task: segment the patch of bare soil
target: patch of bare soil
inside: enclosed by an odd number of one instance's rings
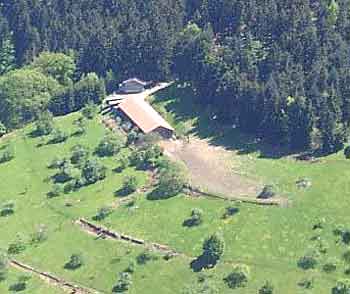
[[[162,141],[160,145],[164,148],[166,155],[177,160],[183,161],[186,165],[190,174],[190,185],[203,191],[217,195],[222,195],[228,198],[234,199],[243,197],[256,198],[261,189],[261,185],[250,179],[234,172],[234,164],[232,160],[234,153],[221,147],[210,145],[208,141],[192,137],[189,141],[175,140]]]

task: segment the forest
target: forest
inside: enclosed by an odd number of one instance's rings
[[[286,146],[291,150],[309,150],[328,154],[340,150],[347,141],[350,122],[350,69],[349,65],[350,25],[350,0],[297,0],[293,1],[275,0],[157,0],[144,1],[112,0],[86,0],[82,1],[64,0],[0,0],[0,120],[3,128],[14,129],[36,118],[36,112],[48,109],[56,115],[68,113],[79,109],[89,101],[100,102],[106,89],[107,93],[113,91],[118,82],[129,77],[136,76],[146,80],[175,80],[188,83],[194,89],[196,102],[211,109],[223,126],[233,126],[278,146]],[[42,52],[65,53],[53,57]],[[65,68],[52,66],[58,62]]]

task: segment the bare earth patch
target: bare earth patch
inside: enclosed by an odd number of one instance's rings
[[[243,197],[252,198],[256,198],[261,189],[261,185],[250,179],[234,172],[235,167],[233,161],[234,152],[226,150],[223,147],[210,145],[208,141],[191,137],[188,143],[180,140],[174,140],[164,141],[160,144],[164,149],[166,154],[170,157],[184,162],[189,170],[191,185],[204,191],[216,195],[221,195],[230,198],[238,198]]]

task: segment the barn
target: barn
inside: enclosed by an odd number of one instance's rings
[[[125,116],[145,134],[156,133],[160,135],[164,138],[169,138],[173,137],[174,133],[174,129],[150,104],[143,99],[136,97],[130,97],[121,101],[117,106],[113,106],[115,112]]]
[[[136,78],[132,78],[124,81],[119,85],[119,92],[122,93],[129,94],[140,93],[144,91],[146,86],[148,85],[148,83],[143,81]]]

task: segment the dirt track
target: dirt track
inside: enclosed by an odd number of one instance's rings
[[[233,153],[224,149],[225,148],[210,145],[207,141],[192,137],[188,142],[177,140],[164,141],[161,144],[164,149],[166,154],[172,158],[183,161],[189,169],[190,175],[190,181],[192,186],[207,192],[219,195],[223,195],[228,198],[233,198],[244,197],[255,198],[261,190],[261,186],[252,180],[234,172],[232,159]]]

